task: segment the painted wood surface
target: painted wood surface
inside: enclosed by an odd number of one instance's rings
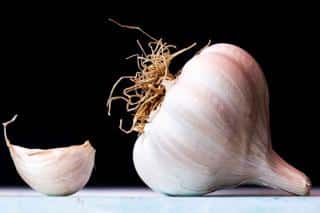
[[[217,191],[206,196],[198,197],[171,197],[156,193],[143,188],[91,188],[83,190],[71,196],[63,197],[50,197],[40,194],[29,189],[15,188],[0,188],[0,213],[44,213],[42,212],[51,213],[109,213],[128,212],[132,213],[155,212],[168,212],[172,213],[189,212],[206,212],[215,213],[226,212],[231,213],[235,212],[258,213],[268,212],[277,213],[293,213],[297,212],[310,213],[320,213],[320,189],[313,189],[310,197],[303,197],[291,196],[285,193],[274,190],[259,188],[244,188],[230,189]]]

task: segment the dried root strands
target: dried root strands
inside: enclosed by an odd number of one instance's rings
[[[131,128],[129,130],[125,130],[122,125],[122,120],[120,120],[119,128],[126,133],[130,133],[134,131],[142,133],[145,125],[148,121],[150,113],[154,111],[158,108],[162,101],[166,91],[164,83],[166,81],[172,81],[176,77],[169,72],[169,65],[173,58],[182,53],[190,49],[196,45],[195,43],[188,47],[174,53],[171,51],[177,47],[173,45],[168,44],[161,39],[156,39],[143,31],[141,28],[133,26],[119,24],[119,23],[109,18],[109,20],[124,28],[139,30],[140,31],[152,40],[148,45],[150,52],[147,54],[138,40],[138,44],[142,52],[142,55],[135,55],[137,58],[137,62],[138,70],[134,76],[124,76],[119,78],[113,86],[110,93],[107,103],[108,111],[109,116],[111,113],[111,107],[112,101],[120,99],[126,101],[126,108],[127,112],[131,112],[134,114]],[[133,85],[122,90],[122,96],[113,96],[114,92],[118,85],[122,80],[129,80]]]

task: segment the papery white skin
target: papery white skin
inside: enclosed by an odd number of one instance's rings
[[[199,195],[208,193],[220,188],[236,186],[245,183],[250,183],[269,186],[299,195],[308,194],[311,186],[309,179],[302,173],[285,162],[272,150],[269,123],[269,101],[267,85],[260,67],[250,55],[239,47],[229,44],[216,44],[206,48],[186,63],[180,76],[167,87],[166,94],[160,108],[150,116],[150,121],[145,126],[144,133],[139,136],[134,147],[133,158],[135,167],[139,175],[148,186],[156,191],[172,195]]]
[[[18,173],[25,182],[33,189],[44,194],[57,196],[73,194],[83,188],[89,180],[93,169],[95,158],[95,150],[91,145],[89,141],[87,141],[81,145],[75,145],[67,147],[47,149],[30,149],[11,144],[7,137],[6,128],[7,125],[15,120],[16,115],[11,121],[4,123],[4,131],[5,139],[15,166]]]

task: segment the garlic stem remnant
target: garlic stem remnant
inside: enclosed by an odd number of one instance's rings
[[[161,39],[156,39],[143,31],[141,28],[133,26],[119,24],[119,23],[111,19],[108,19],[121,27],[138,30],[142,32],[149,37],[152,41],[147,44],[150,49],[150,53],[147,54],[138,41],[138,43],[142,51],[142,55],[137,55],[137,63],[139,71],[138,70],[134,76],[123,76],[118,79],[112,88],[107,102],[108,112],[109,116],[111,113],[111,107],[112,101],[119,99],[126,101],[126,108],[127,112],[133,112],[134,114],[132,125],[129,130],[125,130],[122,126],[122,121],[121,119],[119,127],[123,132],[129,133],[135,131],[142,133],[145,125],[148,121],[150,113],[156,110],[161,103],[165,94],[165,81],[171,81],[175,79],[175,76],[170,73],[168,68],[173,58],[182,53],[190,49],[196,45],[196,42],[188,47],[174,53],[170,52],[177,47],[173,45],[168,44]],[[126,79],[130,81],[134,84],[126,88],[122,92],[122,96],[113,96],[114,91],[119,83]]]
[[[73,194],[83,188],[88,181],[93,170],[95,154],[95,150],[91,145],[89,141],[87,141],[81,145],[76,145],[67,147],[48,149],[30,149],[11,144],[8,138],[6,129],[8,125],[15,121],[17,114],[11,120],[3,123],[4,131],[4,136],[6,144],[9,149],[11,157],[18,173],[25,182],[33,189],[44,194],[57,196]]]

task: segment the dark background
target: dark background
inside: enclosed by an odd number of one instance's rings
[[[251,53],[257,60],[263,69],[269,86],[272,136],[274,149],[287,161],[307,174],[315,185],[320,185],[319,137],[318,88],[319,41],[316,32],[319,25],[310,5],[254,5],[240,7],[232,4],[222,5],[190,4],[188,9],[161,2],[154,5],[145,5],[136,2],[135,6],[123,3],[113,7],[107,3],[75,4],[31,4],[1,5],[1,22],[0,121],[6,121],[16,113],[20,115],[7,131],[13,143],[28,147],[48,148],[82,143],[89,138],[97,151],[96,164],[89,186],[135,186],[143,184],[135,172],[132,160],[132,149],[136,138],[135,134],[126,135],[118,129],[118,121],[124,111],[118,109],[125,106],[120,103],[115,104],[113,118],[107,117],[105,105],[111,87],[118,77],[136,72],[135,60],[127,61],[124,58],[139,51],[135,40],[147,41],[147,38],[137,32],[121,29],[110,23],[105,23],[107,16],[124,23],[139,26],[156,37],[161,37],[180,48],[185,47],[196,41],[200,45],[177,59],[170,70],[177,70],[211,38],[214,43],[227,42],[239,45]],[[2,137],[0,142],[0,164],[1,168],[0,185],[25,185],[16,172]]]

